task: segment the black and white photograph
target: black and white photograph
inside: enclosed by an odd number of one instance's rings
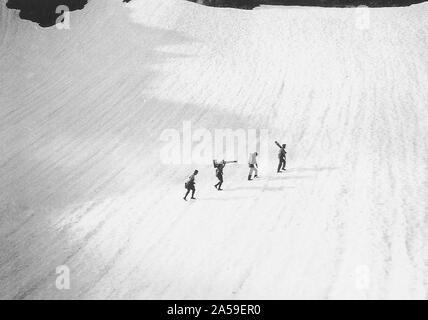
[[[183,301],[158,311],[169,319],[202,318],[204,314],[260,316],[266,311],[258,301],[321,300],[428,300],[428,2],[405,0],[20,0],[0,0],[0,300],[96,300]],[[186,305],[185,301],[219,301],[209,308]],[[220,301],[236,301],[225,306]]]

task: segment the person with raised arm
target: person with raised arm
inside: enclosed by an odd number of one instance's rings
[[[280,149],[278,154],[279,162],[277,170],[278,174],[279,172],[280,174],[281,170],[286,171],[286,155],[287,153],[285,149],[286,149],[286,144],[279,144],[276,140],[275,143]]]

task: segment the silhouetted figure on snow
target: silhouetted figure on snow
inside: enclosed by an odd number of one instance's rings
[[[286,147],[286,144],[284,144],[280,145],[276,140],[275,143],[280,149],[278,154],[279,162],[277,170],[278,173],[280,173],[282,169],[283,170],[285,171],[286,169],[286,156],[287,152],[285,151]]]
[[[191,190],[192,192],[191,200],[192,199],[197,199],[194,197],[195,193],[195,177],[198,173],[198,170],[195,170],[193,174],[189,176],[189,177],[185,184],[185,189],[186,187],[187,191],[183,199],[186,201],[187,201],[187,197]]]
[[[248,180],[252,180],[252,174],[255,173],[254,178],[257,178],[258,176],[258,168],[257,159],[258,153],[256,152],[252,153],[251,153],[249,157],[249,162],[248,162],[250,170],[249,171]]]
[[[229,163],[235,163],[238,161],[227,161],[223,160],[219,162],[217,162],[214,160],[213,162],[216,169],[216,177],[218,178],[219,182],[215,185],[214,186],[217,190],[222,191],[221,187],[223,183],[223,170],[226,164]]]

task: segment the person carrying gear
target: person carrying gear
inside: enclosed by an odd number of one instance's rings
[[[191,190],[192,192],[191,200],[192,199],[197,199],[194,197],[195,193],[195,177],[198,173],[198,170],[195,170],[193,174],[189,176],[189,177],[185,184],[185,189],[186,187],[187,191],[183,199],[186,201],[187,201],[187,197]]]
[[[256,152],[252,153],[251,153],[249,158],[249,162],[248,162],[250,170],[249,171],[248,179],[249,181],[252,180],[252,175],[254,171],[255,173],[254,178],[257,178],[258,176],[258,168],[257,159],[258,153]]]
[[[237,161],[227,161],[223,160],[219,162],[217,162],[214,160],[213,162],[216,169],[216,176],[219,181],[218,183],[213,186],[219,191],[222,191],[221,187],[223,183],[223,170],[226,164],[229,163],[237,163]]]
[[[223,190],[221,187],[223,183],[223,170],[226,164],[226,162],[227,161],[223,160],[218,163],[215,164],[216,172],[216,176],[218,179],[219,180],[217,184],[213,186],[218,190],[220,191]]]
[[[279,162],[277,170],[278,174],[279,172],[280,174],[281,170],[286,170],[286,155],[287,153],[285,149],[286,149],[286,144],[284,144],[280,145],[276,140],[275,143],[280,149],[278,154]]]

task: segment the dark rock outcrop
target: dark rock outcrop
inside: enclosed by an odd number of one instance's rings
[[[308,6],[331,7],[355,7],[363,5],[371,7],[386,7],[407,6],[418,3],[424,2],[426,0],[353,0],[188,0],[193,2],[197,2],[205,5],[219,7],[230,7],[246,9],[252,9],[260,5],[276,5],[299,6]]]
[[[43,27],[47,27],[52,26],[56,24],[57,20],[63,13],[56,9],[62,6],[66,6],[71,11],[79,10],[83,9],[88,2],[88,0],[8,0],[6,6],[11,9],[15,9],[20,11],[19,16],[23,19],[32,21],[37,23]]]

